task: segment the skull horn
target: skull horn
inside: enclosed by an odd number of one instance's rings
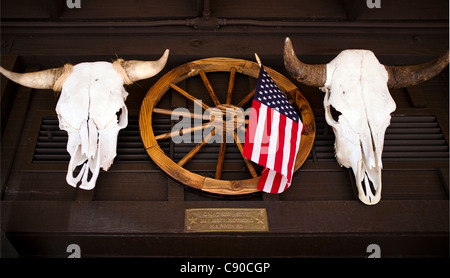
[[[121,70],[118,70],[117,63],[122,67],[126,75],[121,74],[124,80],[125,84],[130,84],[133,82],[149,78],[159,73],[164,67],[167,61],[169,53],[169,49],[166,49],[164,53],[160,59],[156,61],[145,61],[131,60],[127,61],[122,59],[118,59],[113,63],[117,70],[121,72]]]
[[[66,72],[71,72],[72,65],[68,64],[66,66],[41,71],[26,73],[17,73],[7,70],[0,66],[0,71],[4,76],[13,81],[23,86],[32,88],[37,89],[52,89],[56,91],[60,91],[62,84],[65,80],[60,80],[67,78]]]
[[[312,65],[306,64],[300,61],[297,57],[294,51],[291,41],[289,37],[285,38],[284,53],[284,59],[285,67],[289,74],[297,80],[297,81],[310,86],[319,87],[324,87],[326,80],[326,64]]]
[[[402,88],[415,85],[428,80],[440,73],[449,63],[449,51],[447,50],[446,54],[430,62],[422,64],[417,65],[403,66],[385,66],[389,76],[388,83],[388,88]]]

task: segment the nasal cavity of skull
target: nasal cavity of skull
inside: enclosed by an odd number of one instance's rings
[[[72,173],[72,176],[74,179],[78,177],[80,173],[83,169],[83,168],[87,162],[86,162],[77,166]],[[86,180],[89,181],[90,181],[93,175],[93,174],[88,167],[86,167],[88,172],[87,175],[88,175]],[[82,183],[83,178],[81,178],[78,182],[76,186],[77,187],[79,187]],[[86,175],[86,172],[85,172],[81,174],[83,175],[82,176]]]
[[[362,187],[365,195],[371,197],[369,196],[374,196],[376,193],[376,189],[374,184],[370,179],[367,172],[366,173],[365,171],[363,180],[361,182],[363,186]],[[370,194],[366,191],[369,190],[370,190]]]

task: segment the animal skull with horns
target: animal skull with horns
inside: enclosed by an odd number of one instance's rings
[[[353,170],[358,191],[359,198],[364,204],[373,205],[380,201],[382,184],[381,177],[382,163],[381,159],[385,132],[390,123],[391,113],[396,109],[396,105],[389,92],[389,88],[401,88],[415,85],[431,78],[436,75],[448,65],[448,53],[433,61],[424,64],[408,66],[388,66],[382,65],[370,50],[344,50],[328,64],[314,65],[305,64],[298,59],[293,49],[290,39],[286,37],[284,51],[284,61],[287,71],[298,81],[307,85],[318,87],[325,92],[324,103],[326,121],[332,127],[335,134],[335,155],[339,164]],[[336,122],[331,113],[331,106],[341,114]]]
[[[68,135],[67,150],[71,156],[66,177],[67,183],[75,187],[79,184],[80,188],[88,190],[94,188],[100,169],[108,170],[116,155],[117,138],[119,130],[125,128],[128,123],[128,114],[125,101],[128,94],[122,85],[149,78],[160,72],[164,67],[167,61],[169,53],[168,48],[158,61],[143,61],[118,59],[112,63],[102,61],[87,63],[80,63],[74,66],[67,64],[62,67],[29,73],[15,73],[0,67],[0,72],[12,81],[24,86],[37,89],[52,89],[57,92],[61,91],[56,107],[56,112],[58,116],[60,129],[67,131]],[[83,165],[78,175],[74,178],[74,171],[79,165]]]

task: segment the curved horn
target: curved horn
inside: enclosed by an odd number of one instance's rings
[[[127,77],[123,77],[125,84],[130,84],[133,82],[149,78],[159,73],[164,67],[167,61],[169,53],[169,49],[166,49],[164,53],[160,59],[156,61],[145,61],[131,60],[127,61],[122,59],[119,59],[113,63],[116,64],[118,62],[125,72]]]
[[[285,38],[284,55],[284,61],[285,67],[289,74],[297,80],[297,81],[310,86],[321,87],[325,86],[326,78],[326,64],[312,65],[306,64],[300,61],[297,57],[293,49],[291,41],[289,37]]]
[[[72,66],[68,64],[64,66],[57,68],[49,69],[41,71],[26,73],[18,73],[7,70],[0,66],[0,71],[4,76],[13,81],[23,86],[32,88],[37,89],[52,89],[56,88],[55,91],[59,91],[61,86],[55,86],[58,84],[62,85],[60,78],[66,70],[72,67]]]
[[[422,64],[417,65],[403,66],[385,66],[389,76],[388,83],[388,88],[401,88],[415,85],[428,80],[440,73],[449,63],[449,50],[444,55],[430,62]]]

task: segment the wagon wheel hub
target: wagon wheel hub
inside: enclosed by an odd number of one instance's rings
[[[210,119],[211,117],[211,125],[215,128],[216,132],[222,133],[226,137],[233,136],[234,132],[243,129],[245,125],[245,117],[244,112],[241,108],[234,105],[228,104],[221,104],[211,110]]]

